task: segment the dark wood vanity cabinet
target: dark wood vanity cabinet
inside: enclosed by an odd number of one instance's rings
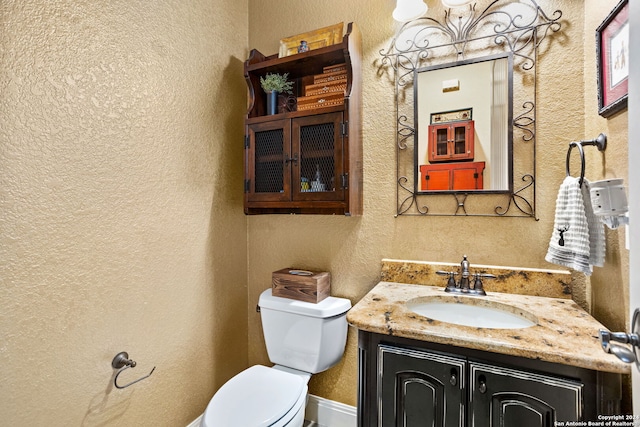
[[[356,25],[350,22],[345,28],[345,35],[340,43],[280,58],[276,55],[265,56],[254,49],[245,63],[244,72],[249,91],[249,106],[245,122],[244,209],[246,214],[329,214],[362,215],[361,71],[361,36]],[[259,80],[268,73],[288,73],[288,79],[294,83],[293,93],[276,114],[266,115],[266,97]],[[325,87],[327,95],[309,96],[309,88],[322,92],[322,84],[315,84],[317,79],[334,79],[336,73],[340,74],[339,81],[330,80]],[[301,105],[303,96],[305,100],[321,97],[311,108],[308,104]],[[336,86],[340,92],[331,92]]]
[[[574,421],[597,420],[597,415],[619,414],[620,393],[620,376],[573,367],[449,346],[359,331],[359,384],[358,423],[359,427],[422,426],[447,427],[496,427],[500,426],[537,427],[552,427],[556,421]]]

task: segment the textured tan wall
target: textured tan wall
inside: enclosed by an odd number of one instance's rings
[[[593,147],[589,147],[587,160],[588,164],[587,176],[593,180],[607,178],[628,178],[628,114],[626,110],[606,119],[597,114],[597,75],[595,41],[595,31],[608,14],[618,4],[617,0],[598,1],[590,0],[585,3],[585,104],[584,108],[585,126],[585,135],[592,139],[602,131],[609,137],[606,152],[602,153]],[[591,300],[592,312],[596,318],[613,330],[628,330],[629,316],[629,258],[628,251],[625,247],[625,227],[615,230],[605,228],[607,249],[605,267],[595,269],[591,281]]]
[[[247,365],[246,220],[242,212],[242,120],[245,107],[242,63],[247,54],[247,2],[228,1],[165,1],[3,0],[0,4],[0,238],[0,424],[8,426],[186,425],[201,413],[217,387]],[[120,376],[125,383],[156,368],[152,377],[125,390],[113,389],[111,359],[125,349],[139,365]]]
[[[610,138],[603,164],[601,154],[588,149],[588,177],[626,176],[626,111],[606,121],[596,114],[593,31],[616,1],[540,1],[545,10],[563,9],[565,21],[562,35],[540,59],[538,135],[538,222],[527,219],[395,217],[394,118],[392,84],[377,75],[379,52],[392,39],[396,26],[391,17],[394,0],[304,2],[281,0],[239,2],[169,1],[152,4],[133,0],[109,2],[28,0],[0,2],[0,248],[0,376],[0,412],[6,425],[185,425],[201,412],[212,394],[224,381],[250,363],[267,363],[258,316],[253,309],[260,292],[270,284],[270,272],[288,265],[331,270],[334,294],[357,300],[377,282],[382,257],[455,262],[466,252],[474,263],[549,268],[543,259],[552,224],[555,195],[563,175],[567,141],[606,132]],[[242,216],[242,120],[246,89],[241,77],[247,45],[268,54],[277,52],[279,38],[342,21],[357,21],[364,38],[364,105],[365,215],[358,218],[311,216]],[[626,322],[618,303],[626,303],[627,259],[622,232],[608,232],[607,266],[593,274],[590,287],[594,314],[612,329]],[[350,330],[347,353],[341,365],[312,379],[311,393],[354,405],[357,376],[356,333]],[[120,350],[127,350],[140,365],[122,376],[125,381],[158,366],[152,377],[124,391],[112,388],[111,358]],[[432,13],[441,14],[432,0],[428,0]]]
[[[259,293],[270,285],[270,272],[288,266],[331,270],[333,294],[357,301],[378,282],[381,258],[459,262],[463,254],[467,254],[472,263],[543,268],[554,267],[543,260],[552,228],[557,190],[565,174],[564,160],[569,142],[605,131],[615,136],[617,149],[606,153],[606,165],[610,168],[626,162],[623,117],[607,121],[596,120],[592,113],[595,105],[593,77],[592,28],[585,30],[584,3],[568,0],[542,0],[538,2],[545,11],[563,10],[563,32],[542,52],[538,67],[538,177],[537,210],[540,220],[516,218],[395,217],[395,178],[393,85],[385,78],[378,75],[379,51],[387,46],[397,26],[390,16],[395,4],[393,0],[303,2],[296,0],[249,0],[249,46],[267,54],[277,53],[280,38],[339,22],[355,21],[362,31],[364,45],[363,78],[364,215],[360,217],[286,216],[265,215],[248,217],[249,307],[255,306]],[[354,405],[356,401],[357,367],[357,334],[351,329],[344,359],[338,366],[312,378],[310,393]],[[596,312],[608,313],[601,320],[612,327],[624,321],[624,313],[610,310],[605,298],[599,298],[599,289],[611,286],[605,274],[598,273],[592,278]],[[268,363],[263,343],[258,315],[249,312],[249,363]],[[600,15],[586,20],[589,27],[608,9],[591,0],[586,5],[588,11]],[[625,265],[615,261],[618,254],[607,252],[607,260],[616,262],[608,267],[624,277]],[[429,0],[430,16],[443,16],[438,2]],[[589,293],[582,289],[581,300],[588,306]],[[590,168],[598,167],[600,159],[589,159]],[[588,176],[597,179],[600,172],[590,170]],[[488,4],[489,0],[481,0],[478,7]]]

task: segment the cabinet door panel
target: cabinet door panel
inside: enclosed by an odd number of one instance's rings
[[[492,425],[504,427],[512,426],[525,427],[530,427],[549,426],[553,425],[551,420],[554,408],[545,402],[529,395],[521,393],[495,393],[492,397],[492,414],[501,414],[492,419]]]
[[[379,408],[378,424],[382,427],[463,427],[465,363],[463,359],[435,353],[430,353],[395,347],[380,345],[378,362],[381,375],[378,386]]]
[[[293,161],[290,157],[290,128],[287,120],[248,126],[249,144],[247,151],[247,160],[248,166],[246,170],[249,175],[244,177],[249,181],[248,201],[280,201],[287,200],[291,197],[290,188],[290,165]]]
[[[444,384],[437,378],[421,372],[410,371],[412,372],[400,372],[396,373],[395,408],[395,414],[400,415],[396,421],[395,425],[402,426],[439,426],[443,425],[443,418],[445,408],[444,403],[444,397],[445,393]]]
[[[424,191],[451,190],[451,171],[448,169],[436,169],[425,165],[421,166],[422,176],[422,190]]]
[[[484,162],[473,162],[475,163],[470,163],[465,168],[464,164],[452,170],[452,190],[478,190],[483,188],[483,180],[482,171],[478,172],[476,165],[480,163],[484,166]]]
[[[436,128],[432,131],[435,133],[435,142],[436,140],[435,152],[433,158],[436,159],[441,156],[446,158],[448,155],[449,147],[448,128]]]
[[[471,383],[470,389],[469,408],[472,427],[508,427],[516,425],[520,427],[552,427],[556,421],[582,421],[583,391],[584,386],[581,382],[528,372],[470,362]]]
[[[467,140],[466,138],[467,132],[464,126],[453,126],[453,155],[458,155],[463,156],[467,155]]]
[[[294,165],[293,181],[294,185],[293,192],[295,200],[325,200],[340,201],[344,199],[344,190],[342,186],[343,162],[343,142],[341,130],[342,113],[333,113],[295,119],[292,123],[292,151],[299,154],[299,163]]]
[[[474,142],[475,138],[474,133],[474,121],[471,120],[458,125],[452,125],[451,135],[452,139],[451,158],[453,160],[474,160]]]

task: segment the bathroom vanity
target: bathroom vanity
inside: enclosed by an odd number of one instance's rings
[[[444,287],[382,281],[377,284],[348,314],[348,322],[359,330],[359,371],[358,426],[413,426],[422,425],[445,426],[553,426],[555,422],[598,420],[599,415],[620,415],[621,376],[629,373],[629,367],[611,355],[604,353],[598,339],[598,330],[604,327],[570,299],[492,292],[488,288],[486,296],[453,295],[444,292]],[[472,306],[500,311],[531,323],[525,327],[504,319],[504,325],[481,327],[472,325],[479,318],[473,314],[459,324],[436,320],[421,312],[422,308],[434,301],[438,303],[450,303],[448,312]]]
[[[489,426],[500,425],[553,426],[554,420],[596,420],[598,415],[610,413],[619,414],[619,405],[619,376],[579,368],[468,350],[458,347],[431,345],[425,342],[392,338],[362,331],[359,335],[360,388],[359,403],[360,426],[430,425],[439,426]],[[501,424],[495,424],[496,419],[503,420]]]

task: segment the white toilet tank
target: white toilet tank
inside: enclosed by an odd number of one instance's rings
[[[351,307],[351,303],[348,299],[333,297],[328,297],[316,304],[278,297],[272,295],[271,289],[267,289],[260,295],[259,302],[264,336],[269,357],[272,363],[313,374],[324,371],[336,364],[342,358],[346,342],[348,325],[346,319],[346,313]]]

